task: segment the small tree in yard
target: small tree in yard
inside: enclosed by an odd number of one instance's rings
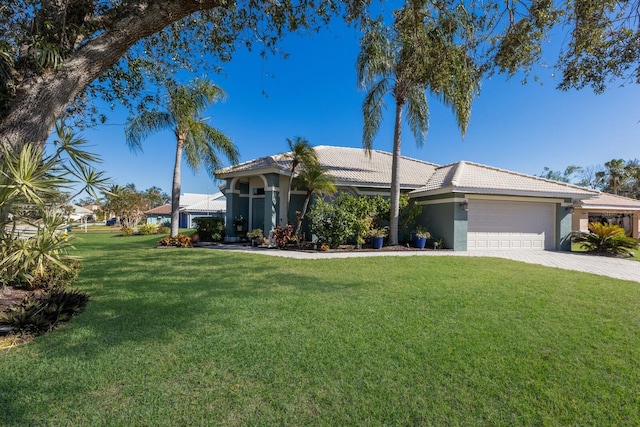
[[[638,241],[635,239],[626,235],[625,231],[622,227],[612,224],[605,224],[598,222],[593,222],[588,225],[589,233],[580,232],[574,233],[573,238],[574,242],[581,244],[583,248],[590,252],[617,254],[627,254],[629,250],[638,248]]]
[[[304,165],[302,170],[299,174],[297,180],[298,185],[306,190],[306,196],[302,210],[298,217],[295,232],[295,236],[300,237],[300,232],[302,224],[305,218],[309,203],[313,195],[333,194],[336,190],[335,183],[335,179],[327,173],[327,169],[321,166],[317,161],[313,161]]]

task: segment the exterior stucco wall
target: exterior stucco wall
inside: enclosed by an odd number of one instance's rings
[[[423,211],[420,217],[418,218],[417,223],[427,228],[433,238],[429,241],[443,239],[444,243],[444,248],[451,248],[455,249],[455,232],[454,211],[453,203],[438,203],[432,204],[424,205]],[[465,243],[465,248],[456,250],[466,250],[466,240]]]
[[[571,251],[572,214],[570,209],[571,205],[571,200],[565,200],[564,206],[560,203],[556,203],[556,221],[555,230],[556,228],[555,244],[556,250],[565,251]]]

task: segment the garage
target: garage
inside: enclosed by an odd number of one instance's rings
[[[511,249],[534,250],[555,250],[555,203],[485,200],[468,200],[468,211],[467,250],[506,250]]]

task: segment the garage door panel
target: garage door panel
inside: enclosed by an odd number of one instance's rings
[[[496,249],[494,250],[522,249],[535,250],[554,249],[554,218],[555,206],[551,203],[488,201],[470,201],[468,213],[468,233],[467,246],[469,250]]]

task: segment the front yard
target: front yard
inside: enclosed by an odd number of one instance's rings
[[[79,234],[74,244],[85,261],[78,285],[93,296],[85,312],[68,324],[29,343],[0,352],[0,425],[334,425],[640,425],[640,286],[636,283],[496,259],[457,257],[392,257],[302,261],[202,249],[152,249],[158,236],[113,237],[111,233]]]

